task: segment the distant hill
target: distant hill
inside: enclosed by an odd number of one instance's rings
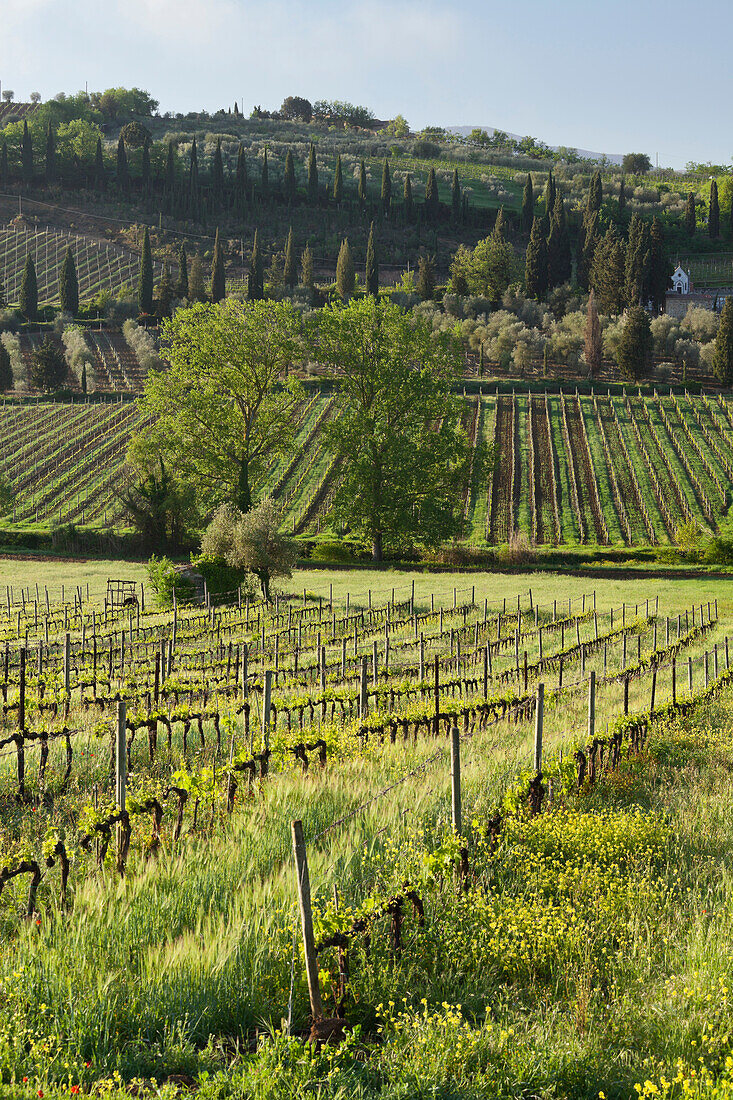
[[[605,155],[608,161],[615,164],[621,164],[623,158],[623,154],[605,154],[582,149],[572,146],[566,146],[569,148],[575,148],[579,156],[587,158],[598,159]],[[483,125],[475,126],[452,126],[446,127],[447,131],[461,136],[466,137],[475,129],[484,129],[490,137],[495,133],[497,128]],[[521,140],[522,135],[517,134],[505,131],[511,139]],[[549,146],[556,151],[559,147],[557,146]]]

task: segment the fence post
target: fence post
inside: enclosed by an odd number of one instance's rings
[[[488,698],[488,679],[489,657],[489,643],[487,642],[483,652],[483,695],[485,699]]]
[[[708,651],[704,651],[704,664],[705,686],[706,690],[709,686],[709,656]]]
[[[118,809],[122,811],[126,809],[126,778],[127,774],[126,735],[126,704],[124,700],[118,700],[117,705],[116,750],[116,777],[115,798]]]
[[[544,711],[544,682],[540,682],[537,686],[535,721],[534,756],[534,768],[536,775],[541,775],[542,765],[542,746]]]
[[[591,740],[595,737],[595,706],[596,684],[596,671],[591,669],[589,677],[588,704],[588,735]]]
[[[454,725],[451,729],[451,781],[452,803],[452,821],[455,832],[461,834],[461,789],[460,766],[460,736],[458,727]]]
[[[272,671],[268,669],[264,673],[263,696],[262,722],[263,734],[263,746],[265,750],[269,750],[270,730],[270,717],[271,703],[272,681]]]
[[[425,644],[424,633],[420,633],[419,650],[419,678],[421,682],[424,681],[425,675]]]
[[[676,660],[673,656],[671,669],[672,673],[672,701],[673,705],[676,705]]]
[[[294,858],[296,866],[297,886],[302,928],[307,978],[312,1017],[314,1022],[323,1018],[323,1013],[318,972],[318,966],[313,927],[309,877],[306,848],[304,839],[302,821],[295,820],[291,823]]]
[[[63,653],[64,667],[64,689],[67,695],[70,693],[70,633],[66,631],[64,638],[64,649]]]
[[[439,657],[436,653],[434,665],[434,706],[435,710],[434,717],[434,734],[437,738],[439,732],[440,702],[439,691]]]
[[[688,684],[690,696],[694,695],[693,694],[693,670],[692,657],[688,656],[687,664],[688,666]]]
[[[156,649],[155,656],[154,683],[154,702],[157,707],[159,702],[160,692],[161,653],[159,649]]]
[[[359,715],[361,722],[365,719],[368,713],[368,659],[363,655],[361,663],[360,694]]]
[[[241,649],[241,679],[242,695],[243,699],[246,699],[248,694],[248,647],[247,643],[243,643]]]
[[[655,706],[656,686],[657,670],[655,665],[652,671],[651,695],[650,706],[650,716],[653,715]]]
[[[628,715],[629,709],[629,678],[627,673],[624,678],[624,686],[623,711],[624,715]]]
[[[23,731],[25,724],[25,710],[26,678],[26,648],[22,647],[19,653],[19,698],[18,721],[18,728]]]

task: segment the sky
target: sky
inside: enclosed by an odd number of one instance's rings
[[[733,134],[727,126],[733,89],[730,43],[733,38],[733,6],[729,0],[708,0],[698,13],[690,0],[554,0],[466,0],[462,3],[430,0],[69,0],[0,0],[0,82],[24,101],[36,90],[46,99],[60,91],[99,90],[113,86],[140,86],[160,101],[160,111],[214,110],[238,102],[247,114],[255,104],[275,110],[287,95],[346,100],[370,107],[380,119],[402,114],[414,131],[425,126],[490,125],[547,142],[607,153],[646,152],[661,165],[682,168],[688,160],[728,164],[733,158]]]

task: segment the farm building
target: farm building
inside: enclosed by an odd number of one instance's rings
[[[733,292],[733,288],[724,288],[696,290],[690,275],[679,263],[670,277],[671,286],[666,293],[665,306],[667,314],[676,317],[684,317],[689,309],[694,306],[717,311],[721,310],[724,302]]]

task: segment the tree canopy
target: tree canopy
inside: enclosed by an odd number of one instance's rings
[[[396,306],[369,296],[344,306],[326,307],[312,323],[311,336],[319,360],[331,363],[340,382],[342,414],[326,427],[327,443],[338,459],[344,476],[334,501],[334,517],[370,542],[374,560],[381,560],[386,546],[436,545],[459,532],[461,522],[460,487],[469,451],[468,441],[460,425],[460,407],[449,391],[460,361],[454,336],[448,333],[435,334],[427,321],[409,316]]]
[[[175,469],[180,479],[196,488],[202,513],[209,514],[221,503],[231,503],[245,513],[252,506],[253,486],[266,463],[291,449],[293,434],[293,412],[298,390],[294,383],[281,384],[280,377],[298,353],[299,319],[287,302],[226,300],[219,303],[198,303],[179,311],[162,326],[162,356],[171,369],[149,374],[141,404],[143,418],[152,417],[152,423],[134,435],[129,456],[135,466],[149,469],[151,456],[163,456],[169,469]]]

